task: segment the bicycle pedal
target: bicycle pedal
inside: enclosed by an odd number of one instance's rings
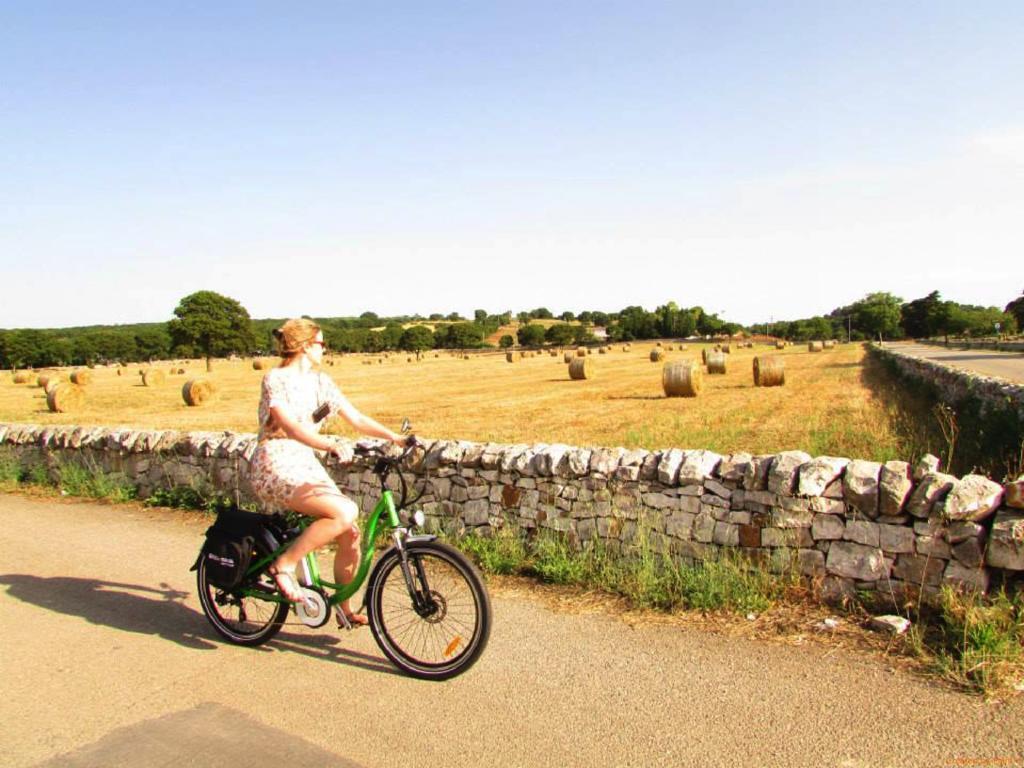
[[[337,606],[335,611],[339,629],[345,629],[351,631],[354,627],[342,610]]]

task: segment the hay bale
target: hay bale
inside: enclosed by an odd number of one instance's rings
[[[50,412],[65,413],[79,410],[84,406],[86,399],[86,393],[84,387],[71,383],[58,383],[51,388],[47,395],[47,405]]]
[[[656,347],[651,350],[650,355],[650,362],[660,362],[664,357],[664,352],[660,347]]]
[[[587,349],[582,346],[576,348],[576,355],[579,357],[585,357],[587,354]]]
[[[13,374],[13,383],[18,384],[24,384],[29,383],[30,377],[29,372],[21,371]]]
[[[506,362],[510,363],[514,363],[515,361],[515,356],[513,352],[512,351],[508,351],[505,356]]]
[[[753,374],[755,386],[760,387],[783,386],[785,381],[784,359],[778,356],[758,356],[753,359]]]
[[[725,354],[731,354],[731,345],[727,343],[728,344],[723,344],[721,345],[721,349],[720,351]]]
[[[836,343],[835,340],[827,340],[823,342],[823,349],[833,349]]]
[[[264,360],[257,358],[252,360],[252,366],[253,370],[264,370],[266,366]]]
[[[673,351],[673,345],[670,344],[665,346],[665,350],[668,351]]]
[[[44,387],[44,391],[48,396],[51,391],[62,383],[66,383],[56,376],[49,378],[49,379]]]
[[[570,362],[568,367],[570,379],[577,380],[585,380],[594,378],[594,367],[591,359],[585,358],[575,358]]]
[[[602,348],[599,348],[599,354],[607,354],[608,349],[604,347],[600,347]]]
[[[820,341],[812,341],[808,343],[808,351],[812,353],[822,352],[823,348],[823,343]]]
[[[786,345],[786,342],[782,340],[777,340],[775,343],[775,347],[778,351],[779,350],[785,349]]]
[[[707,362],[706,362],[708,374],[726,374],[726,356],[724,352],[712,352],[707,355]]]
[[[662,347],[662,343],[663,342],[660,341],[656,342],[656,347]]]
[[[116,372],[117,376],[122,376],[122,369],[120,368],[118,368]]]
[[[563,353],[563,359],[564,363],[569,364],[575,357],[575,353],[567,351]]]
[[[703,372],[701,368],[694,360],[681,360],[667,363],[663,366],[662,381],[664,393],[668,397],[696,397],[703,388]]]
[[[46,389],[47,385],[52,377],[49,375],[44,374],[37,377],[36,385],[41,388]]]
[[[93,374],[87,370],[75,370],[70,375],[70,380],[71,382],[80,386],[84,386],[92,382],[93,378]]]
[[[182,396],[185,404],[191,407],[199,406],[207,402],[211,401],[216,393],[216,387],[210,380],[202,378],[188,380],[182,387]]]
[[[142,381],[145,386],[150,387],[160,386],[165,380],[165,376],[163,372],[154,368],[146,369],[142,374]]]
[[[624,352],[629,352],[631,348],[630,345],[626,344],[627,345],[623,345],[622,350]]]
[[[549,350],[549,356],[553,357],[557,357],[558,355],[558,351],[554,349],[550,349],[552,350]]]

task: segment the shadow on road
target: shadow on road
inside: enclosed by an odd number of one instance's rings
[[[215,633],[201,613],[183,603],[188,593],[170,588],[164,583],[160,589],[142,585],[82,578],[60,577],[47,578],[24,574],[0,574],[0,584],[8,586],[7,595],[44,609],[82,618],[89,622],[135,633],[158,636],[192,649],[211,650],[225,644]],[[340,647],[338,637],[325,629],[322,635],[312,635],[284,631],[272,640],[270,644],[254,650],[293,652],[312,658],[359,668],[378,673],[400,674],[395,668],[378,657]]]
[[[90,622],[140,634],[155,635],[193,649],[214,649],[217,645],[199,636],[206,633],[205,620],[202,615],[182,602],[188,594],[161,584],[162,589],[134,584],[68,577],[55,577],[47,578],[24,574],[0,574],[0,584],[8,585],[7,594],[18,599],[45,609],[83,618]]]

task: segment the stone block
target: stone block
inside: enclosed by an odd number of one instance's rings
[[[912,489],[913,485],[910,465],[906,462],[893,460],[885,463],[882,467],[879,480],[880,484],[879,493],[879,511],[882,516],[895,516],[901,514]]]
[[[976,539],[984,537],[987,529],[982,525],[978,523],[970,521],[958,521],[950,523],[946,529],[945,536],[946,540],[951,544],[957,544],[972,538]]]
[[[803,575],[810,576],[817,576],[824,573],[826,560],[825,554],[815,549],[800,549],[797,556],[800,571]]]
[[[824,514],[819,514],[814,516],[811,529],[811,534],[814,540],[835,540],[842,539],[845,529],[845,525],[843,520],[837,516]]]
[[[1024,509],[1024,474],[1012,481],[1008,483],[1004,486],[1004,504],[1008,507],[1018,509]]]
[[[751,454],[740,452],[723,457],[718,469],[718,475],[722,480],[742,483],[747,473],[753,458]]]
[[[843,471],[849,462],[849,459],[837,457],[823,456],[814,458],[802,465],[799,471],[798,492],[800,496],[821,496],[828,485],[841,476]]]
[[[692,538],[698,542],[709,543],[713,540],[714,531],[717,521],[710,515],[702,513],[696,516],[693,524],[692,533]]]
[[[952,558],[969,568],[977,568],[983,565],[984,561],[984,545],[981,539],[972,538],[951,546],[951,552]]]
[[[990,580],[990,575],[987,569],[979,565],[972,566],[953,560],[947,565],[942,577],[942,583],[961,589],[984,593],[988,591]]]
[[[985,519],[992,515],[998,507],[1003,497],[1003,487],[981,475],[968,475],[955,482],[939,507],[939,513],[948,521],[966,520],[977,522]]]
[[[918,460],[914,467],[913,474],[913,479],[916,483],[922,481],[928,474],[939,474],[940,460],[932,454],[926,454]]]
[[[721,455],[707,450],[688,450],[683,452],[683,458],[679,468],[678,481],[679,485],[690,485],[701,484],[712,476],[722,459]]]
[[[823,514],[840,515],[845,515],[845,503],[840,499],[831,499],[823,497],[814,497],[809,499],[809,507],[810,511]]]
[[[891,553],[914,553],[915,535],[913,529],[905,526],[880,524],[879,533],[880,538],[879,545],[883,551]]]
[[[762,546],[761,537],[761,528],[753,525],[745,524],[739,524],[739,544],[741,547],[758,548]]]
[[[475,500],[467,502],[463,506],[463,519],[467,525],[482,525],[487,523],[489,518],[490,504],[485,500]]]
[[[792,495],[800,468],[803,464],[811,460],[811,456],[803,451],[786,451],[776,455],[768,472],[768,490],[773,493],[785,495]]]
[[[606,477],[612,477],[619,467],[620,461],[626,452],[624,448],[617,447],[615,448],[603,448],[595,449],[591,455],[590,468],[591,472],[600,474]]]
[[[809,548],[814,544],[810,528],[786,528],[766,527],[761,530],[761,545],[767,547]]]
[[[888,575],[891,563],[878,548],[865,546],[854,542],[842,541],[835,541],[830,546],[826,563],[826,569],[829,574],[862,581],[875,581]]]
[[[846,468],[843,478],[844,500],[846,504],[870,518],[876,518],[879,513],[879,480],[882,468],[880,463],[871,461],[853,460]]]
[[[989,536],[989,541],[986,553],[986,562],[989,566],[1018,571],[1024,570],[1024,513],[1004,508],[996,514]]]
[[[906,510],[913,516],[919,518],[927,518],[931,516],[933,508],[952,488],[957,479],[953,476],[940,473],[928,473],[922,477],[906,505]]]
[[[674,448],[662,453],[657,469],[657,473],[658,481],[667,486],[675,486],[679,479],[679,472],[684,456],[684,452],[680,449]]]
[[[722,546],[730,546],[734,547],[739,545],[739,526],[720,521],[715,524],[712,541],[716,544]]]
[[[570,446],[563,444],[551,444],[536,453],[533,459],[533,467],[537,475],[549,477],[556,476],[565,476],[565,467]]]
[[[774,455],[758,455],[752,457],[746,468],[743,479],[743,489],[750,491],[763,491],[767,489],[768,475],[771,465],[774,460]]]
[[[942,559],[920,555],[899,554],[891,571],[894,578],[916,585],[924,585],[937,586],[940,582],[946,567],[946,561]]]
[[[813,522],[813,514],[808,512],[788,512],[781,510],[774,510],[771,515],[771,523],[774,527],[783,528],[810,528]]]
[[[853,541],[857,543],[872,547],[880,547],[880,528],[878,524],[866,521],[855,520],[847,522],[844,533],[844,540]]]
[[[789,512],[810,512],[811,508],[810,504],[811,499],[780,495],[778,498],[778,506],[783,510]]]
[[[666,521],[666,534],[682,539],[687,539],[691,538],[695,515],[687,513],[679,513],[671,515]]]
[[[915,547],[917,554],[937,558],[948,559],[952,556],[949,544],[938,534],[930,536],[916,536]]]
[[[708,479],[704,481],[704,487],[709,493],[726,500],[730,500],[733,495],[733,491],[722,484],[712,479]]]

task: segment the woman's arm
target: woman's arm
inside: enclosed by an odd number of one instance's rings
[[[278,425],[288,438],[296,440],[317,450],[330,451],[336,446],[333,442],[321,436],[316,432],[308,428],[293,418],[287,408],[272,406],[269,410],[273,424]]]
[[[361,413],[340,391],[335,389],[331,399],[332,410],[336,410],[355,430],[362,434],[385,439],[398,444],[406,442],[404,436],[385,427],[373,419]]]

